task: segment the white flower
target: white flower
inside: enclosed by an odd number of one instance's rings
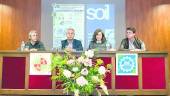
[[[100,66],[98,70],[99,74],[103,75],[104,73],[105,75],[106,70],[104,66]]]
[[[79,64],[80,63],[83,63],[84,61],[84,57],[80,56],[78,59]]]
[[[99,80],[98,76],[92,76],[91,79],[92,77],[92,81],[97,82],[99,82]]]
[[[74,72],[76,72],[80,69],[77,67],[73,67],[72,70]]]
[[[65,69],[63,72],[63,73],[66,78],[70,78],[72,74],[70,71]]]
[[[83,68],[81,71],[82,76],[83,75],[87,75],[88,73],[88,72],[87,68]]]
[[[87,68],[87,66],[91,67],[92,65],[92,59],[86,58],[84,61],[84,66],[86,66]]]
[[[85,55],[89,58],[92,58],[94,55],[94,51],[92,50],[87,50],[89,51],[85,51]]]
[[[72,64],[76,61],[75,60],[71,59],[67,61],[67,64]]]
[[[76,89],[74,91],[74,96],[79,96],[79,91],[80,90]]]
[[[82,75],[80,78],[79,76],[76,80],[76,82],[79,86],[83,86],[89,83],[88,82]]]

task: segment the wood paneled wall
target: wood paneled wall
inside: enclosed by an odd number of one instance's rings
[[[14,50],[18,48],[19,47],[22,40],[27,41],[28,39],[28,34],[30,30],[34,29],[40,32],[41,20],[41,0],[0,0],[0,50]]]
[[[170,56],[170,0],[126,0],[126,26],[132,26],[136,27],[138,37],[142,39],[145,43],[146,47],[148,50],[157,51],[168,51],[168,53]],[[169,55],[168,58],[168,62],[170,65],[170,57]],[[169,65],[169,69],[170,71],[170,67]],[[169,79],[170,81],[170,78]]]
[[[165,50],[170,52],[170,39],[167,38],[170,38],[170,0],[126,0],[126,26],[132,26],[136,27],[137,31],[137,35],[144,41],[148,50]]]

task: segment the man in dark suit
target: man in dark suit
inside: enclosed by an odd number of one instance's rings
[[[72,28],[68,28],[66,34],[67,39],[66,40],[62,40],[61,42],[62,46],[62,49],[65,49],[71,51],[83,51],[83,48],[80,40],[78,40],[74,39],[75,34],[75,30]]]

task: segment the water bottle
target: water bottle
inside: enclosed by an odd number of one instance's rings
[[[24,52],[25,46],[25,42],[23,41],[22,40],[20,48],[22,52],[23,50]]]

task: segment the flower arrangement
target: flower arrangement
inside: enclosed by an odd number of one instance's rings
[[[62,87],[64,88],[64,92],[70,92],[74,93],[75,96],[80,96],[78,95],[87,94],[85,95],[91,94],[99,87],[103,90],[106,95],[108,95],[108,91],[104,81],[103,79],[104,79],[106,72],[109,72],[108,68],[110,67],[108,65],[106,69],[103,65],[102,67],[103,62],[101,59],[93,58],[94,54],[94,51],[91,50],[87,50],[89,51],[85,51],[80,57],[77,57],[69,52],[70,51],[65,51],[65,54],[63,55],[58,54],[58,53],[52,56],[52,69],[57,69],[57,72],[55,76],[52,76],[53,81],[54,80],[61,81],[62,83]],[[98,95],[100,95],[100,92],[97,90]]]

